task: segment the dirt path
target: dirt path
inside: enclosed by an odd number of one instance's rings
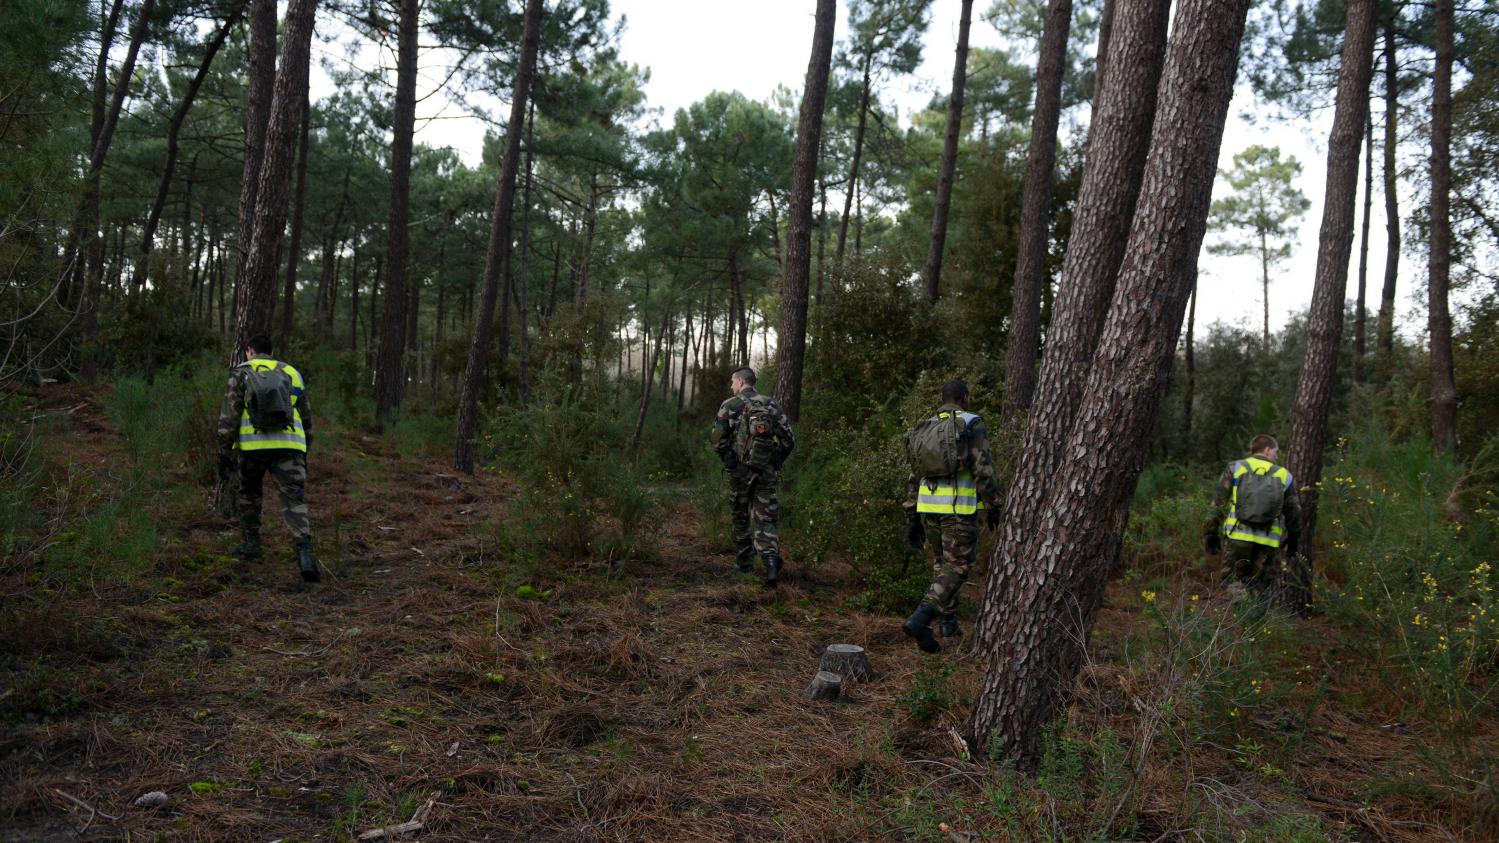
[[[519,488],[494,474],[458,479],[355,433],[312,460],[309,499],[329,575],[314,588],[297,583],[284,534],[275,530],[266,560],[245,566],[223,554],[234,536],[213,518],[183,515],[147,575],[124,583],[101,577],[80,593],[47,595],[12,580],[6,670],[28,707],[8,721],[0,741],[0,840],[346,840],[377,827],[421,818],[422,828],[397,840],[801,840],[936,839],[935,820],[958,822],[996,792],[990,774],[960,759],[951,733],[978,678],[972,663],[953,657],[952,707],[928,722],[913,720],[909,698],[923,660],[898,633],[897,620],[851,609],[856,592],[837,570],[799,571],[775,594],[730,570],[729,557],[698,535],[685,501],[671,502],[654,544],[660,557],[614,565],[527,563],[501,553],[496,526]],[[1349,839],[1369,839],[1373,826],[1392,830],[1390,840],[1436,837],[1409,799],[1372,807],[1356,800],[1350,778],[1410,757],[1413,738],[1329,710],[1308,744],[1308,769],[1289,771],[1288,781],[1317,782],[1299,802]],[[800,698],[823,648],[834,641],[865,645],[880,675],[838,704],[812,704]],[[1112,648],[1142,621],[1122,591],[1112,594],[1097,631],[1105,679],[1126,684]],[[1153,839],[1148,817],[1179,812],[1169,776],[1141,787],[1139,837]],[[1129,736],[1134,719],[1125,696],[1095,700],[1073,715]],[[118,457],[103,420],[85,411],[73,424],[97,433],[78,444],[81,463],[101,466]],[[1390,758],[1350,763],[1349,735]],[[1021,839],[1046,818],[1016,814],[1014,832],[989,839]],[[1390,805],[1402,806],[1408,826],[1367,820]],[[132,801],[150,790],[168,794],[163,807],[134,807]],[[1253,774],[1223,786],[1261,795]]]

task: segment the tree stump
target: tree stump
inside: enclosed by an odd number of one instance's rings
[[[823,670],[819,670],[814,676],[812,682],[804,693],[808,697],[814,700],[832,701],[838,699],[841,691],[842,679],[840,675]]]
[[[819,670],[834,673],[856,682],[865,682],[873,677],[873,672],[864,648],[850,644],[830,644],[820,659]]]

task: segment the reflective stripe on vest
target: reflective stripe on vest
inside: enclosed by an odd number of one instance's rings
[[[953,477],[933,478],[921,478],[918,484],[917,513],[972,515],[984,507],[978,496],[975,478],[969,469],[961,469]],[[959,417],[966,429],[979,417],[975,414],[959,411]],[[947,418],[949,413],[939,413],[936,418]]]
[[[1285,536],[1283,521],[1280,516],[1266,529],[1240,521],[1236,518],[1237,504],[1237,491],[1240,478],[1251,471],[1260,474],[1268,473],[1281,481],[1286,493],[1294,493],[1292,477],[1286,468],[1277,466],[1270,462],[1256,457],[1235,461],[1231,466],[1233,482],[1230,504],[1230,515],[1224,520],[1223,535],[1228,539],[1258,544],[1273,548],[1280,548]]]
[[[247,406],[242,412],[236,448],[243,451],[262,450],[286,450],[307,451],[306,438],[298,405],[300,396],[305,388],[303,378],[295,368],[268,357],[255,357],[243,364],[259,371],[273,370],[279,364],[290,379],[293,422],[291,426],[280,431],[256,431],[250,419]]]

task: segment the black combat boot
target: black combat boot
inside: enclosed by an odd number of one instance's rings
[[[243,531],[241,543],[234,548],[232,554],[244,562],[251,562],[259,560],[263,554],[259,535],[255,532]]]
[[[904,623],[903,628],[905,634],[915,639],[920,650],[929,654],[939,653],[941,649],[930,628],[936,610],[923,603],[916,610]]]
[[[320,582],[320,569],[315,559],[309,542],[303,542],[298,544],[296,548],[300,574],[304,581],[310,583]]]
[[[955,614],[951,613],[944,613],[940,619],[938,629],[938,635],[945,637],[955,637],[961,635],[961,631]]]
[[[782,560],[779,554],[775,553],[766,553],[764,557],[766,572],[765,578],[763,583],[765,588],[772,589],[777,587],[780,577],[782,565]]]

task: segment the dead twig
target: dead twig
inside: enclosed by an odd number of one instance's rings
[[[89,811],[89,816],[77,832],[81,833],[88,829],[96,818],[101,816],[112,821],[117,821],[120,817],[102,812],[88,803],[57,788],[51,788],[57,795],[81,809]]]

